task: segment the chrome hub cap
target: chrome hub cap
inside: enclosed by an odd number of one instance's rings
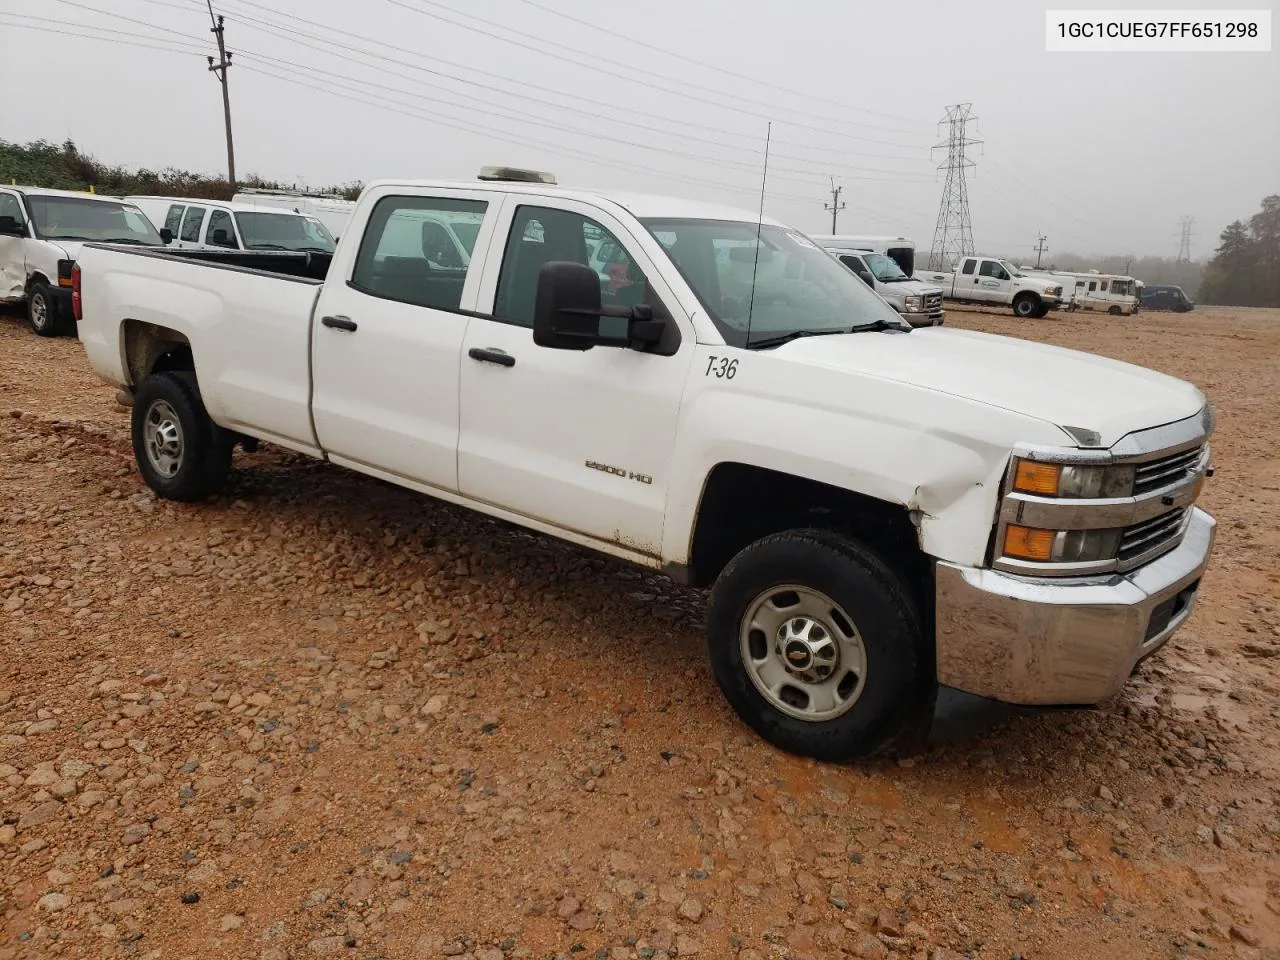
[[[46,323],[48,315],[48,307],[44,296],[34,296],[31,301],[30,306],[30,318],[33,326],[39,329],[43,329]]]
[[[749,604],[742,623],[740,641],[742,660],[754,686],[772,707],[794,718],[815,722],[830,720],[845,714],[858,701],[865,686],[866,652],[860,633],[846,612],[821,592],[796,585],[782,585],[765,591]]]
[[[144,447],[151,466],[161,477],[170,478],[177,473],[182,464],[184,445],[180,420],[170,404],[163,400],[155,400],[148,409],[144,421]]]

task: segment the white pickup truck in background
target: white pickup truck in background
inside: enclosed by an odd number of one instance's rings
[[[913,278],[929,283],[940,284],[944,297],[958,302],[1009,305],[1017,316],[1026,318],[1046,316],[1049,311],[1069,305],[1069,298],[1064,296],[1062,279],[1046,275],[1026,274],[1007,260],[974,256],[964,258],[950,273],[926,270],[916,270]]]
[[[1195,504],[1209,466],[1212,417],[1203,394],[1189,383],[1100,356],[946,327],[914,330],[849,271],[800,232],[745,211],[677,199],[569,189],[511,172],[508,180],[376,182],[366,188],[333,256],[85,247],[72,276],[81,338],[95,372],[132,395],[132,446],[143,478],[160,496],[189,502],[217,493],[227,477],[235,445],[269,441],[712,589],[706,623],[710,658],[719,687],[743,720],[779,748],[831,761],[861,756],[903,741],[927,714],[940,684],[1015,704],[1084,705],[1110,698],[1190,614],[1215,539],[1215,521]],[[478,224],[465,266],[439,262],[425,230],[411,243],[395,224],[405,216]]]

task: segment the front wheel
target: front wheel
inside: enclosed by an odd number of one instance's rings
[[[37,335],[47,337],[57,336],[62,332],[63,324],[56,304],[50,292],[48,285],[42,282],[36,282],[29,288],[27,300],[27,313],[29,325]]]
[[[1022,318],[1030,318],[1036,316],[1041,306],[1041,302],[1039,298],[1032,294],[1022,294],[1013,299],[1012,308],[1015,315]]]
[[[193,372],[170,371],[150,375],[143,380],[136,391],[131,409],[133,449],[141,473],[148,486],[163,498],[186,502],[199,501],[221,490],[228,474],[234,445],[229,436],[212,421],[202,403]]]
[[[723,570],[712,590],[707,619],[710,660],[718,685],[741,719],[766,740],[787,752],[831,762],[845,761],[880,753],[913,727],[928,699],[928,662],[919,615],[902,580],[869,550],[849,539],[821,530],[794,530],[767,537],[743,549]]]

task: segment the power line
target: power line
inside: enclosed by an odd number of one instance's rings
[[[928,122],[917,119],[865,109],[819,96],[812,91],[800,91],[769,82],[749,74],[740,73],[706,63],[701,59],[680,54],[564,12],[547,7],[535,0],[518,0],[544,13],[553,15],[636,45],[714,72],[720,73],[733,78],[750,82],[788,94],[803,97],[806,101],[826,103],[844,110],[857,112],[903,123],[919,125]]]
[[[424,9],[401,0],[386,0],[391,4],[419,15],[434,19],[535,53],[580,67],[584,58],[604,62],[607,66],[589,68],[595,73],[601,73],[633,83],[676,96],[685,101],[693,100],[709,104],[720,110],[730,109],[755,119],[768,121],[770,116],[749,107],[737,107],[715,101],[684,88],[672,88],[656,82],[650,78],[638,79],[616,71],[611,62],[576,49],[541,37],[537,38],[541,46],[502,36]],[[829,118],[809,114],[791,109],[788,113],[817,117],[827,124],[821,127],[792,120],[787,121],[790,125],[845,138],[884,145],[915,149],[918,145],[874,139],[830,129]],[[486,19],[470,14],[461,15],[499,29],[510,29]],[[558,47],[573,53],[573,58],[549,53],[546,46]],[[442,6],[431,0],[417,0],[432,6]],[[723,99],[742,99],[723,94],[715,94]],[[452,14],[457,12],[446,7]]]
[[[828,203],[824,203],[824,209],[830,211],[832,218],[831,231],[832,235],[838,234],[837,225],[837,219],[839,212],[846,208],[846,204],[838,200],[843,189],[843,185],[837,186],[832,177],[831,184],[831,194],[832,200]]]
[[[930,256],[930,269],[940,270],[964,257],[974,254],[974,248],[966,178],[967,171],[975,164],[965,156],[967,147],[983,142],[967,135],[967,123],[976,119],[972,112],[970,102],[948,106],[942,124],[947,124],[948,138],[934,149],[947,148],[947,160],[938,167],[947,171]]]
[[[522,79],[518,80],[469,65],[426,54],[421,51],[400,46],[302,17],[290,16],[288,23],[258,18],[242,12],[224,2],[222,6],[233,20],[260,26],[269,34],[268,27],[286,32],[272,35],[295,43],[300,35],[338,48],[344,57],[355,51],[362,56],[399,64],[451,81],[495,92],[504,97],[518,97],[558,110],[574,112],[598,119],[635,126],[634,117],[641,116],[707,133],[749,141],[753,144],[759,142],[754,135],[630,107],[624,116],[612,116],[584,110],[579,104],[582,98],[578,95]],[[503,83],[516,85],[520,88],[514,91],[473,80],[466,77],[405,63],[378,53],[351,47],[352,38],[434,63],[498,80]],[[813,146],[801,143],[780,141],[776,141],[808,152],[844,158],[851,156],[893,160],[899,163],[924,161],[924,155],[904,156],[845,149],[841,150]],[[549,102],[526,93],[529,88],[571,101],[569,105]],[[340,35],[340,41],[298,30],[299,23]],[[800,157],[783,155],[785,159],[831,167],[832,160],[815,161]],[[690,139],[690,134],[641,126],[668,136]],[[172,9],[183,9],[172,0],[142,0]],[[247,0],[242,4],[253,10],[263,10]],[[877,168],[861,168],[873,172],[898,172]],[[723,140],[709,141],[722,146]],[[97,10],[103,15],[112,16],[106,11]],[[188,0],[197,5],[201,0]],[[705,140],[695,135],[693,139]]]

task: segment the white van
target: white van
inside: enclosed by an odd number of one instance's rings
[[[201,199],[157,196],[132,196],[125,199],[142,210],[174,249],[273,250],[331,253],[335,250],[335,238],[319,219],[285,210],[267,210],[239,203]]]
[[[839,249],[869,251],[887,256],[895,262],[908,277],[914,276],[916,245],[910,238],[878,235],[810,235],[810,238],[826,249]]]
[[[336,238],[340,236],[349,220],[355,207],[355,202],[335,195],[315,195],[265,189],[246,188],[234,194],[232,202],[251,206],[286,210],[318,218]]]

